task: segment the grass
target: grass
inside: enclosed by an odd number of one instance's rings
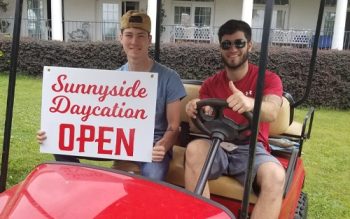
[[[343,218],[350,218],[350,171],[348,170],[350,166],[350,161],[349,157],[350,151],[350,137],[349,133],[350,123],[350,111],[342,111],[323,109],[317,109],[315,115],[311,139],[304,143],[303,158],[305,164],[307,177],[306,178],[304,192],[308,193],[309,204],[308,218],[314,219]],[[35,133],[40,127],[41,85],[41,78],[26,77],[21,75],[17,77],[16,96],[14,104],[14,108],[11,138],[11,146],[9,160],[9,164],[7,188],[23,180],[28,173],[37,165],[45,161],[54,160],[50,154],[43,154],[39,153],[39,147],[35,139]],[[7,92],[8,78],[5,74],[0,74],[0,139],[3,143],[3,125],[5,121],[6,98]],[[305,109],[295,111],[297,117],[300,121],[307,111]],[[83,161],[97,165],[110,166],[111,162],[103,162]]]
[[[350,165],[350,161],[349,157],[350,151],[350,137],[349,133],[350,125],[350,111],[335,111],[322,109],[316,111],[314,121],[313,131],[311,138],[305,145],[303,158],[305,162],[307,177],[305,185],[305,190],[308,194],[310,206],[309,210],[310,218],[350,218],[350,173],[349,169]]]
[[[36,133],[40,128],[41,93],[41,85],[42,81],[41,78],[36,78],[19,75],[17,79],[15,94],[13,117],[12,123],[10,155],[9,158],[9,164],[7,186],[7,188],[23,180],[28,173],[39,164],[46,161],[52,161],[54,157],[50,154],[44,154],[39,152],[39,147],[35,137]],[[3,142],[5,116],[7,95],[8,77],[0,73],[0,139],[2,144]],[[96,165],[111,166],[111,162],[94,161],[86,160],[85,163],[91,163]]]

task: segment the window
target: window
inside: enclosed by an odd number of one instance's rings
[[[325,3],[326,8],[325,9],[323,21],[323,34],[326,35],[332,35],[334,30],[335,17],[336,15],[335,9],[337,2],[337,0],[326,0]],[[348,8],[350,7],[349,3],[350,1],[348,0]],[[349,16],[349,11],[348,14]]]
[[[289,0],[275,0],[274,3],[276,5],[285,5],[289,4]],[[266,4],[266,0],[254,0],[254,4]]]
[[[102,8],[103,29],[102,33],[103,39],[104,40],[115,40],[116,38],[117,27],[117,23],[119,16],[118,4],[112,3],[103,3]]]
[[[337,0],[326,0],[325,3],[326,8],[327,6],[330,7],[336,7]],[[350,0],[348,0],[348,8],[350,7],[350,3],[349,5],[350,1]]]
[[[264,7],[263,5],[254,5],[252,19],[252,40],[257,43],[261,42],[263,25],[265,12]],[[271,29],[277,29],[276,31],[285,29],[288,22],[286,19],[288,19],[288,5],[275,5],[273,9],[273,11],[271,21]],[[264,3],[266,2],[264,1],[253,1],[255,2]],[[275,37],[273,32],[270,37]],[[286,3],[281,1],[280,1],[280,3]]]
[[[28,22],[27,26],[28,30],[28,35],[36,39],[41,39],[42,33],[41,25],[43,10],[43,4],[41,0],[28,0],[27,3],[27,14]]]
[[[335,7],[337,2],[337,0],[326,0],[325,2],[325,6]]]
[[[335,16],[336,13],[334,12],[325,12],[324,21],[323,29],[324,35],[332,35],[333,33],[334,28]]]
[[[184,24],[189,23],[189,24],[186,25],[190,25],[190,23],[186,21],[185,22],[185,18],[184,15],[188,15],[188,17],[191,13],[191,7],[185,7],[177,6],[173,9],[175,10],[174,15],[174,24]]]
[[[214,2],[213,0],[177,0],[178,1],[173,1],[174,5],[174,24],[180,25],[174,28],[174,37],[175,41],[182,41],[209,42],[211,41],[213,36],[211,27],[212,23],[213,16]]]
[[[284,29],[285,20],[286,16],[286,11],[284,10],[278,10],[273,12],[273,16],[275,16],[275,24],[276,24],[275,28],[278,29]]]
[[[271,25],[271,28],[276,29],[284,29],[285,27],[288,9],[289,0],[275,0],[274,2],[275,6],[273,10]],[[266,3],[266,0],[254,0],[253,18],[252,23],[252,27],[257,28],[262,28],[263,26],[264,14],[264,6],[261,6]]]
[[[123,1],[122,4],[122,15],[128,11],[131,10],[139,10],[139,2],[133,1]]]
[[[194,23],[195,25],[200,27],[205,26],[210,26],[211,10],[211,8],[209,7],[197,7],[195,8]]]
[[[278,10],[277,8],[277,10],[273,10],[271,25],[271,28],[274,29],[284,29],[285,26],[285,22],[287,11],[282,9]],[[263,27],[264,15],[264,9],[253,9],[253,13],[252,26],[254,28],[261,28]]]
[[[190,1],[199,2],[212,2],[215,0],[176,0],[179,1],[183,1],[192,2]]]
[[[212,13],[214,5],[213,0],[176,0],[178,1],[174,1],[174,24],[179,24],[187,26],[196,26],[200,27],[205,26],[210,26],[211,24],[213,14]]]

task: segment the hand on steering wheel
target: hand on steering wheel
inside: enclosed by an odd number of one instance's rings
[[[196,118],[192,118],[193,123],[203,132],[208,135],[212,137],[219,137],[223,141],[227,141],[242,140],[247,137],[241,134],[250,128],[251,123],[253,115],[251,112],[247,112],[243,113],[244,117],[248,119],[248,124],[240,125],[224,116],[223,112],[225,108],[230,109],[226,101],[221,99],[211,98],[207,99],[204,99],[197,102],[197,110],[198,112]],[[205,114],[205,112],[201,109],[206,106],[210,106],[213,110],[213,114],[212,112],[209,116]]]

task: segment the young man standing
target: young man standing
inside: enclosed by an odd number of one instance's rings
[[[221,26],[218,33],[220,44],[220,50],[225,69],[219,72],[205,80],[200,90],[200,99],[206,98],[218,98],[225,99],[232,110],[224,114],[240,124],[248,122],[241,114],[245,112],[253,111],[256,92],[256,83],[258,75],[258,67],[248,62],[249,53],[252,49],[251,32],[251,28],[247,23],[237,20],[230,20]],[[282,101],[281,95],[283,90],[280,78],[274,72],[266,71],[260,122],[255,162],[253,172],[255,179],[253,185],[254,190],[258,193],[258,200],[254,208],[251,218],[278,218],[281,206],[285,177],[285,171],[277,159],[269,154],[270,148],[268,142],[269,123],[275,120],[278,114]],[[249,150],[249,137],[246,142],[231,142],[232,147],[220,147],[216,155],[214,163],[210,173],[209,179],[214,179],[223,174],[233,176],[243,185],[247,169],[247,162]],[[205,139],[198,139],[189,143],[186,152],[185,175],[185,187],[193,192],[197,182],[207,155],[211,143]],[[194,99],[187,104],[186,109],[188,116],[196,118],[197,110],[196,103],[199,99]],[[206,198],[210,196],[208,183],[203,193]]]
[[[180,101],[186,94],[184,87],[177,72],[153,60],[149,55],[149,48],[151,45],[151,24],[150,17],[144,13],[136,11],[129,11],[122,16],[121,23],[121,29],[120,40],[127,58],[128,62],[119,68],[120,71],[129,71],[152,72],[158,73],[158,81],[156,107],[154,137],[154,144],[152,154],[152,162],[135,162],[140,168],[142,175],[155,180],[164,180],[167,173],[171,156],[170,150],[176,141],[178,135],[180,123]],[[58,155],[54,155],[57,161],[79,162],[78,158],[74,156]],[[46,139],[45,131],[38,131],[37,136],[39,144]]]

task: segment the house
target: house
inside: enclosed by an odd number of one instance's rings
[[[116,40],[118,35],[120,18],[127,10],[138,10],[147,12],[155,20],[156,6],[156,0],[132,0],[128,1],[114,0],[23,0],[22,27],[21,35],[38,39],[48,40],[52,39],[68,41],[93,41]],[[189,41],[194,42],[217,43],[217,31],[220,25],[230,18],[241,19],[251,24],[253,31],[253,40],[259,43],[261,40],[265,0],[163,0],[161,13],[162,25],[161,42],[182,42]],[[272,22],[271,43],[278,45],[284,45],[302,47],[310,46],[315,30],[320,0],[275,0]],[[350,10],[349,0],[327,0],[323,18],[319,48],[350,49]],[[6,12],[2,10],[0,5],[0,34],[12,34],[15,5],[16,0],[0,0],[0,2],[8,3]]]

